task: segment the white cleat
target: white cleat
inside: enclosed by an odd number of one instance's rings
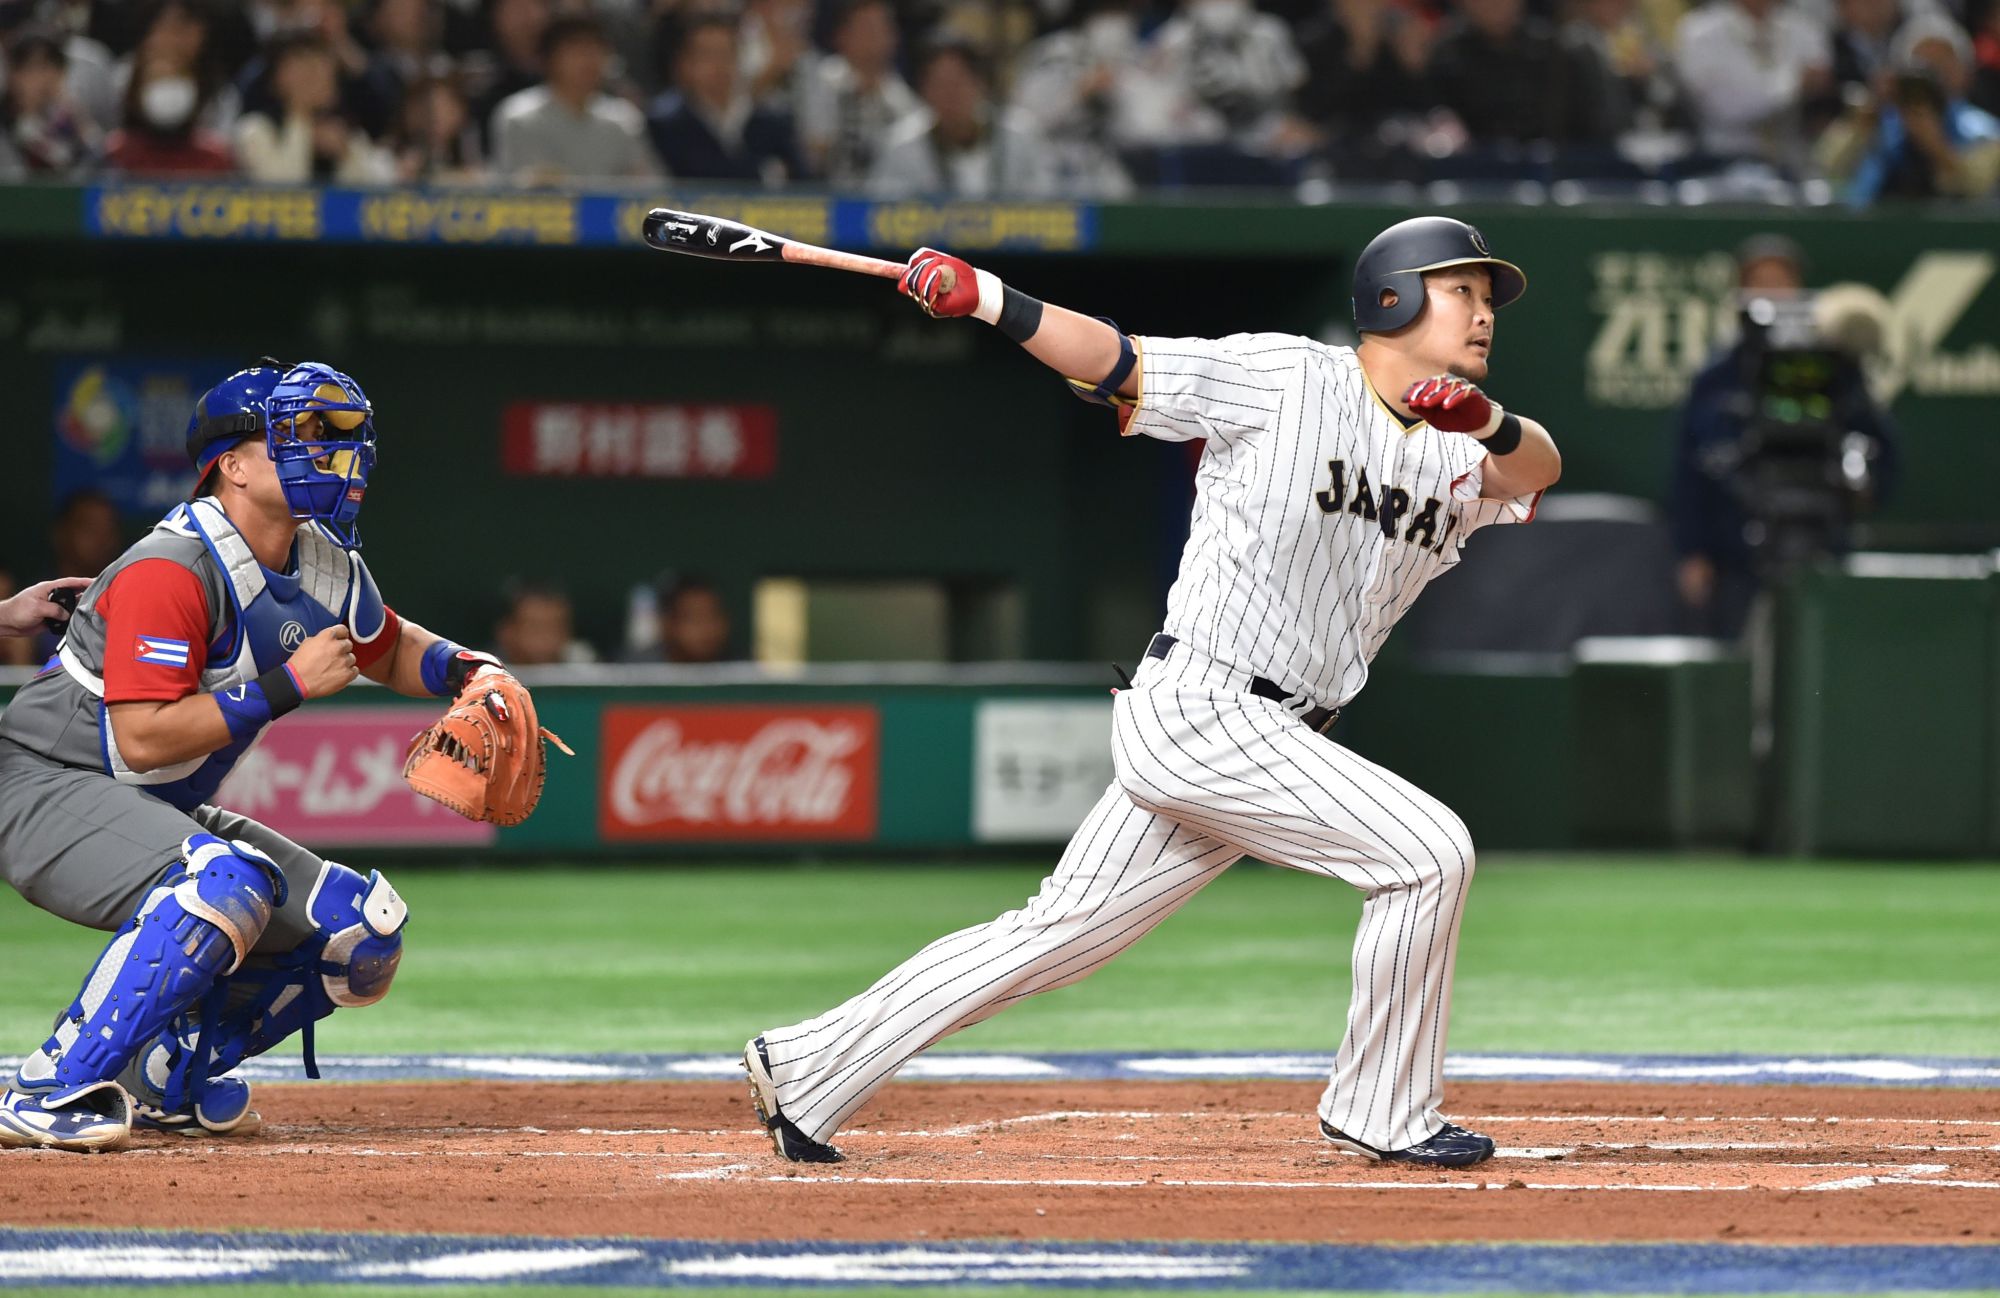
[[[130,1144],[134,1112],[129,1096],[116,1082],[107,1081],[64,1092],[42,1092],[11,1089],[0,1094],[0,1148],[44,1148],[80,1152],[119,1151]]]

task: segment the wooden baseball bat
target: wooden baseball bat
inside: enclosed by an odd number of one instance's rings
[[[643,238],[653,249],[732,262],[780,262],[817,266],[892,279],[899,278],[908,268],[903,264],[786,239],[729,219],[665,208],[653,208],[643,222]]]

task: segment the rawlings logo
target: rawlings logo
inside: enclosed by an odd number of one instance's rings
[[[1480,256],[1485,257],[1491,256],[1489,247],[1482,233],[1475,227],[1467,227],[1474,248]]]
[[[606,837],[637,838],[866,837],[874,832],[877,780],[876,719],[872,709],[621,708],[607,710],[600,820]]]
[[[288,653],[296,651],[303,643],[307,637],[306,630],[300,621],[292,620],[284,623],[280,629],[278,639],[280,647]]]

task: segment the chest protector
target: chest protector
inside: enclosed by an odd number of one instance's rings
[[[279,573],[262,566],[218,504],[204,498],[177,506],[112,570],[138,558],[167,557],[193,570],[210,594],[210,634],[199,689],[210,694],[240,687],[287,660],[307,638],[344,622],[360,646],[383,632],[387,620],[381,598],[361,558],[313,522],[298,531],[290,572]],[[102,665],[107,653],[130,652],[129,646],[106,645],[102,616],[83,607],[57,655],[64,675],[95,700],[102,769],[120,782],[142,785],[153,795],[186,811],[209,801],[228,773],[262,735],[260,730],[203,757],[143,772],[133,770],[120,753],[103,701]]]

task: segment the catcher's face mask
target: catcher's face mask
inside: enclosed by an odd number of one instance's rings
[[[305,362],[285,372],[268,399],[267,445],[286,501],[295,518],[320,520],[348,546],[359,545],[355,524],[376,457],[376,439],[371,404],[353,379],[321,363]]]

